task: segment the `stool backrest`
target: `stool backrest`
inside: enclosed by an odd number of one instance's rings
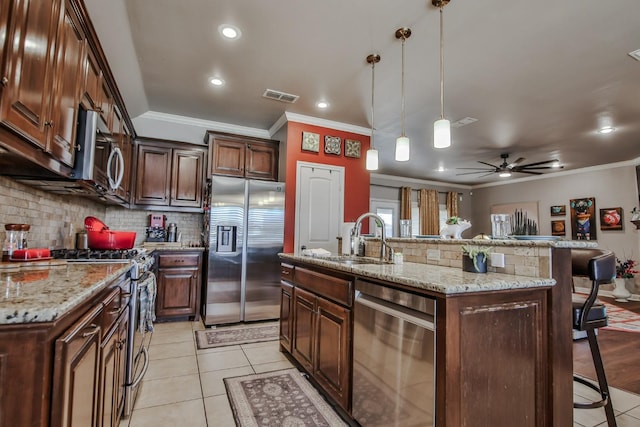
[[[589,261],[593,258],[610,252],[605,250],[593,248],[571,248],[572,270],[572,276],[579,276],[590,277],[589,268]]]
[[[603,282],[610,282],[616,276],[616,259],[614,253],[610,252],[596,256],[590,259],[588,264],[589,278],[593,281],[598,283]]]

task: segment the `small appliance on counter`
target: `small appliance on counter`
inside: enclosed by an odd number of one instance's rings
[[[165,226],[166,216],[162,214],[149,214],[149,225],[146,229],[146,242],[164,242],[166,239],[166,233]]]
[[[13,257],[13,252],[17,250],[27,249],[27,236],[30,229],[30,224],[5,224],[5,238],[3,246],[2,259],[3,261],[7,261]]]

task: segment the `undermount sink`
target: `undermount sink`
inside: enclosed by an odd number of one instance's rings
[[[331,261],[340,263],[346,265],[372,264],[380,265],[387,264],[391,264],[390,262],[384,261],[377,258],[365,257],[361,257],[345,255],[346,256],[333,256],[325,258],[327,261]]]

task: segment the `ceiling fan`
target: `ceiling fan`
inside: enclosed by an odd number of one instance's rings
[[[543,174],[537,170],[563,168],[563,166],[559,165],[557,159],[552,159],[544,161],[526,164],[521,164],[526,158],[521,157],[511,163],[507,163],[508,153],[504,153],[499,156],[503,159],[503,163],[498,166],[482,161],[477,161],[480,163],[490,167],[491,168],[456,168],[462,170],[474,170],[471,172],[467,172],[456,174],[457,175],[477,174],[482,173],[481,177],[490,175],[494,173],[498,173],[500,177],[508,177],[514,172],[536,175]]]

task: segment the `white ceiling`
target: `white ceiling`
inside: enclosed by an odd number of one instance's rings
[[[85,0],[131,116],[153,111],[268,130],[285,111],[369,128],[371,109],[371,69],[364,58],[371,53],[379,53],[383,60],[376,66],[375,143],[381,156],[379,173],[464,184],[503,180],[499,176],[457,175],[456,167],[482,167],[477,160],[499,165],[501,153],[509,153],[511,161],[524,156],[523,164],[558,158],[567,170],[634,159],[640,156],[640,63],[627,54],[640,48],[640,5],[637,0],[568,0],[550,3],[527,0],[501,1],[452,0],[444,9],[445,57],[445,116],[453,122],[469,116],[479,121],[452,131],[453,146],[443,150],[432,149],[432,124],[439,116],[439,13],[429,0],[326,0],[320,1],[266,0]],[[401,130],[401,42],[395,38],[395,31],[404,25],[413,31],[405,46],[406,133],[411,139],[411,161],[404,163],[393,161],[394,143]],[[261,98],[267,88],[301,96],[295,104],[288,104]],[[242,37],[235,41],[223,40],[216,29],[222,24],[233,24],[242,30]],[[214,74],[227,81],[223,88],[213,88],[207,81]],[[596,133],[597,128],[608,123],[618,130],[609,136]],[[321,99],[330,102],[328,110],[319,110],[314,104]],[[528,176],[514,173],[513,178]],[[441,165],[446,172],[435,171]]]

